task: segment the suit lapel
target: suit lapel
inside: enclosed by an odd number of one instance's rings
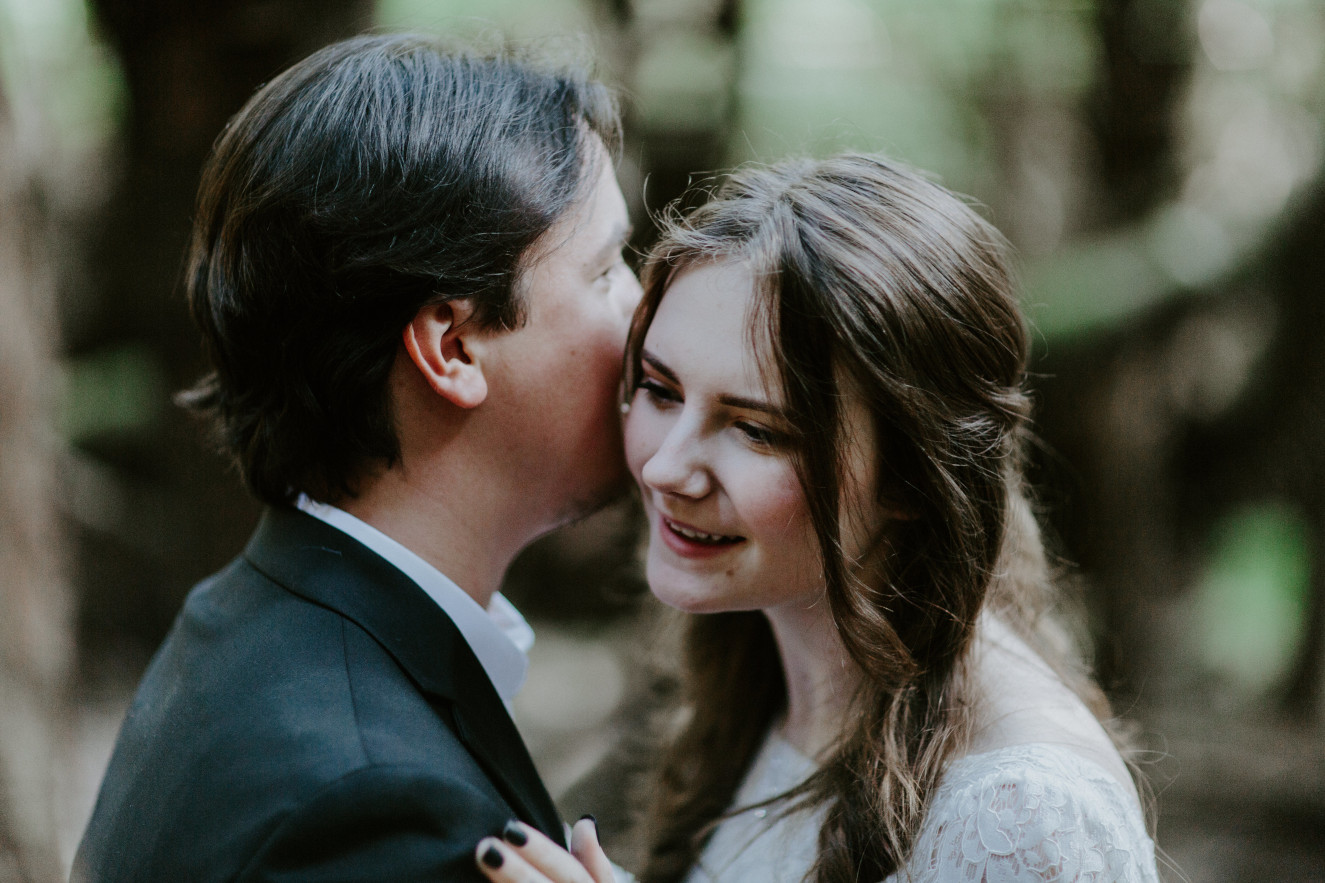
[[[253,566],[295,594],[349,618],[375,638],[425,693],[449,704],[457,734],[519,816],[560,843],[564,836],[560,818],[506,709],[474,653],[449,617],[410,579],[384,559],[343,532],[297,510],[268,508],[243,555]]]

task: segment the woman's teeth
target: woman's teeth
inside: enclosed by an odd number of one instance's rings
[[[739,537],[712,534],[685,527],[668,520],[668,526],[677,534],[687,539],[695,542],[709,544],[732,543],[739,541]]]

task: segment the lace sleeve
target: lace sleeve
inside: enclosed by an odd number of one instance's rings
[[[890,877],[888,883],[937,883],[958,880],[974,883],[1021,883],[1025,881],[1073,883],[1158,883],[1153,846],[1134,798],[1107,772],[1071,751],[1050,745],[1024,745],[961,759],[948,771],[934,796],[906,872]]]

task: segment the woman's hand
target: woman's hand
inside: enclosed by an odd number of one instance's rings
[[[614,883],[615,878],[611,864],[598,842],[596,822],[590,815],[577,821],[571,832],[571,849],[569,853],[534,828],[517,821],[510,821],[503,830],[502,839],[486,838],[477,845],[476,858],[480,870],[494,883]]]

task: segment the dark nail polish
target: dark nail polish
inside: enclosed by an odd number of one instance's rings
[[[528,836],[516,821],[512,820],[507,823],[503,830],[502,835],[507,842],[517,847],[524,847],[528,842]]]
[[[578,820],[581,821],[588,820],[593,824],[596,834],[598,830],[598,824],[595,816],[591,814],[585,814]]]
[[[503,863],[503,856],[499,850],[494,846],[489,846],[484,852],[481,857],[483,864],[494,870],[500,868]]]

